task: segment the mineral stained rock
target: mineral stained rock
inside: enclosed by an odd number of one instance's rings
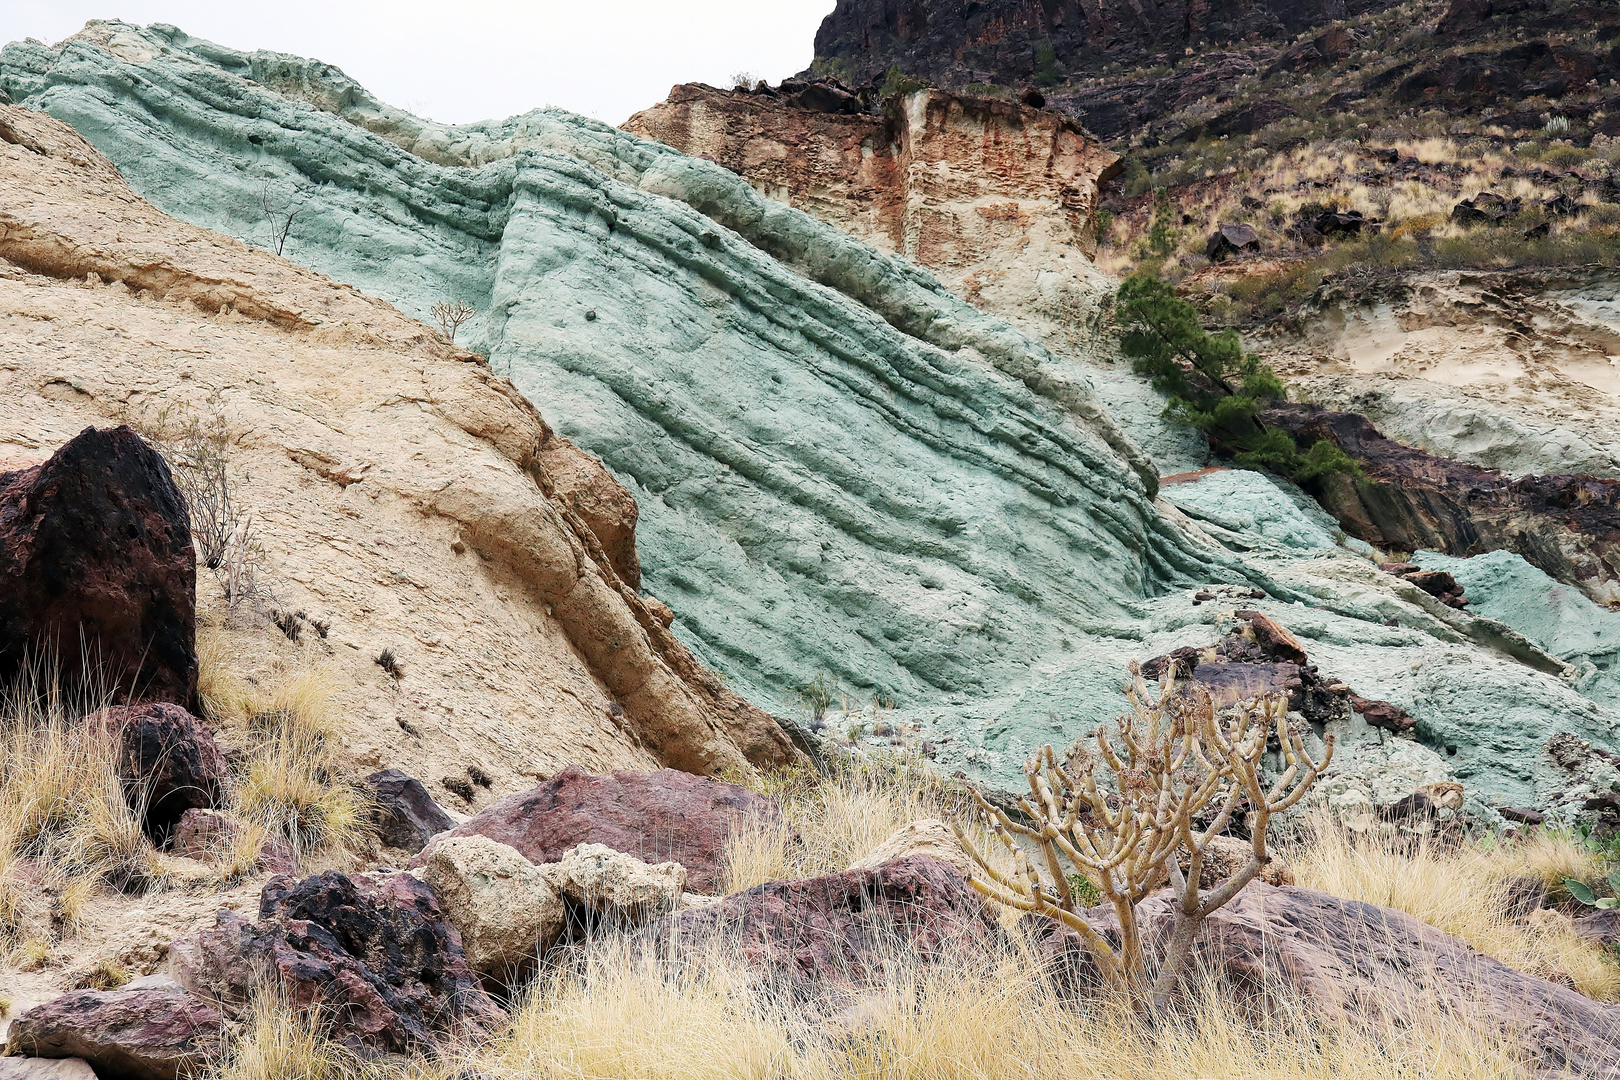
[[[787,988],[806,996],[878,985],[893,963],[948,962],[984,952],[1000,940],[995,917],[958,868],[918,854],[877,867],[801,880],[772,882],[723,899],[717,903],[669,915],[648,930],[654,940],[676,950],[701,950],[712,942],[737,953],[758,978],[787,984]]]
[[[175,942],[170,949],[170,973],[180,985],[216,1004],[226,1016],[241,1017],[263,979],[277,979],[295,1008],[319,1003],[342,1020],[332,1035],[355,1050],[399,1053],[434,1045],[447,1038],[483,1036],[499,1028],[503,1017],[476,980],[464,954],[459,932],[446,920],[429,885],[406,873],[350,876],[330,871],[300,881],[289,876],[272,877],[261,892],[259,922],[252,923],[229,911],[220,911],[217,927]]]
[[[387,846],[415,853],[420,851],[433,836],[454,827],[455,823],[434,800],[420,781],[397,769],[385,769],[367,776],[364,782],[373,805],[379,839]]]
[[[440,843],[465,836],[483,836],[513,847],[535,864],[556,863],[581,844],[601,844],[651,864],[673,861],[685,868],[687,886],[700,893],[719,892],[726,843],[737,820],[748,817],[772,819],[780,815],[776,803],[739,786],[711,781],[672,770],[649,773],[618,772],[596,777],[572,766],[531,791],[510,796],[430,843],[411,865],[424,866]]]
[[[1402,912],[1299,887],[1278,887],[1255,881],[1207,919],[1195,945],[1195,958],[1242,995],[1279,983],[1328,1016],[1340,1008],[1398,1022],[1420,1002],[1430,1009],[1436,1002],[1494,1026],[1527,1050],[1527,1056],[1549,1075],[1607,1076],[1620,1067],[1620,1053],[1613,1036],[1620,1008],[1596,1002],[1567,987],[1516,971]],[[1168,935],[1171,915],[1163,897],[1151,897],[1137,909],[1148,934]],[[1062,930],[1053,937],[1053,952],[1073,965],[1070,970],[1084,979],[1088,964],[1072,931]],[[1096,908],[1087,917],[1100,930],[1109,930],[1108,908]]]
[[[224,1028],[219,1012],[203,1000],[177,987],[71,992],[29,1010],[14,1018],[9,1030],[6,1053],[46,1058],[77,1058],[90,1064],[98,1076],[134,1080],[171,1080],[199,1072],[209,1056],[222,1052]],[[66,1071],[58,1074],[59,1080],[66,1080],[74,1074]],[[51,1074],[41,1072],[40,1080]]]
[[[0,105],[0,116],[32,146],[0,140],[0,290],[6,310],[27,314],[0,323],[0,440],[7,465],[37,466],[89,425],[106,429],[128,412],[145,421],[218,417],[232,435],[237,504],[262,542],[280,602],[328,628],[326,668],[345,702],[345,736],[356,761],[392,764],[423,778],[452,775],[479,761],[497,798],[573,761],[595,769],[679,767],[703,772],[795,760],[794,749],[777,725],[704,668],[620,573],[634,569],[607,547],[633,541],[633,500],[597,459],[555,432],[521,394],[482,360],[379,301],[243,242],[175,220],[133,195],[115,168],[68,125],[25,107]],[[256,656],[275,649],[255,628],[218,628],[228,649]],[[406,656],[407,679],[396,683],[372,662],[385,646]],[[204,602],[218,602],[218,582],[205,574]],[[37,326],[50,326],[50,348],[40,347]]]
[[[548,489],[519,498],[516,464],[538,477],[564,439],[540,425],[519,393],[494,403],[499,377],[418,326],[414,345],[386,308],[313,290],[317,277],[235,247],[253,277],[227,267],[223,239],[198,232],[185,264],[215,271],[163,281],[123,247],[65,227],[59,204],[21,184],[3,194],[24,229],[6,232],[0,252],[31,272],[127,283],[74,290],[59,315],[139,289],[222,313],[208,325],[232,349],[273,333],[254,353],[276,390],[241,390],[262,430],[298,430],[253,461],[283,497],[341,536],[343,559],[324,553],[308,588],[398,636],[391,643],[357,636],[364,660],[417,634],[396,727],[393,701],[366,688],[365,748],[424,777],[456,777],[482,750],[457,732],[490,732],[506,760],[543,773],[560,767],[558,745],[594,771],[673,765],[715,771],[744,757],[765,762],[783,733],[743,702],[796,711],[801,687],[835,685],[853,702],[894,700],[892,720],[930,742],[936,766],[1011,787],[1032,748],[1070,739],[1119,712],[1125,663],[1220,641],[1223,615],[1235,607],[1263,611],[1303,642],[1321,672],[1416,719],[1399,740],[1361,724],[1340,740],[1340,761],[1357,770],[1335,797],[1366,803],[1397,773],[1403,786],[1461,780],[1475,809],[1544,806],[1571,784],[1543,749],[1556,735],[1620,749],[1620,704],[1563,675],[1572,667],[1497,622],[1454,610],[1370,563],[1367,549],[1289,484],[1237,470],[1206,473],[1204,452],[1161,419],[1162,403],[1122,366],[1082,362],[951,294],[928,273],[761,193],[726,168],[553,109],[477,126],[440,126],[384,105],[330,66],[280,54],[233,52],[166,28],[97,23],[58,47],[19,42],[0,52],[0,85],[14,98],[74,124],[163,210],[246,237],[266,182],[302,207],[287,255],[419,314],[448,296],[480,310],[461,338],[609,468],[636,502],[642,597],[598,534],[626,536],[627,503]],[[404,596],[348,601],[321,582],[388,577],[399,560],[424,587],[454,635],[502,662],[468,677]],[[562,689],[544,682],[533,698],[486,682],[521,683],[535,642],[555,641],[544,670],[584,656],[590,674]],[[340,422],[320,422],[304,366],[346,387]],[[30,381],[18,393],[32,402],[54,375],[23,339],[0,324]],[[68,160],[3,143],[8,170],[57,177]],[[0,107],[41,146],[69,145],[37,112]],[[514,626],[488,634],[482,612],[527,613],[551,638]],[[290,513],[275,523],[312,551],[336,551]],[[1102,290],[1068,294],[1080,330],[1101,310]],[[93,395],[113,394],[95,365],[75,363],[72,377]],[[378,510],[353,532],[345,509],[374,490]],[[453,571],[417,552],[423,544],[466,553]],[[1184,478],[1160,492],[1147,447]],[[378,521],[397,544],[385,558],[367,552]],[[193,361],[224,386],[241,363]],[[109,211],[128,224],[150,211],[128,198]],[[76,416],[92,408],[61,387],[48,393]],[[495,794],[532,784],[508,763]],[[142,358],[178,379],[169,349]],[[70,153],[102,170],[101,156],[78,142]],[[174,338],[142,309],[143,333]],[[368,450],[371,433],[387,436],[387,457]],[[308,403],[294,419],[276,394]],[[330,357],[304,343],[336,340]]]
[[[977,306],[1009,318],[1055,347],[1062,344],[1092,345],[1081,311],[1095,315],[1099,296],[1108,287],[1089,260],[1096,247],[1094,214],[1100,185],[1119,173],[1121,160],[1063,114],[1013,103],[923,89],[888,99],[881,114],[831,115],[794,106],[793,99],[688,84],[675,87],[666,101],[631,116],[624,129],[671,146],[688,155],[708,157],[743,177],[755,189],[926,269]]]
[[[102,683],[122,702],[172,702],[195,708],[197,676],[195,644],[195,557],[185,502],[162,458],[126,426],[108,429],[87,428],[38,467],[0,474],[0,685],[16,680],[26,659],[58,664],[64,687],[72,694],[95,694]]]

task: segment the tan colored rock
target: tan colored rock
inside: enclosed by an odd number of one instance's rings
[[[0,469],[39,462],[83,428],[218,412],[229,426],[239,502],[264,553],[258,575],[277,608],[302,612],[330,629],[322,637],[308,625],[296,643],[260,616],[221,631],[221,589],[209,571],[200,571],[198,595],[208,640],[227,668],[271,687],[290,670],[315,667],[331,678],[354,771],[396,766],[422,779],[450,809],[469,809],[442,781],[464,782],[471,762],[492,782],[471,790],[479,803],[522,789],[572,763],[597,771],[667,766],[703,773],[796,757],[781,729],[702,668],[637,593],[633,500],[594,458],[556,435],[532,407],[484,362],[386,304],[255,247],[169,218],[132,194],[113,167],[65,124],[22,107],[0,106],[0,119],[28,139],[0,147]],[[404,663],[398,680],[373,661],[386,647]]]
[[[419,875],[432,887],[445,916],[459,930],[468,964],[480,974],[498,976],[524,967],[557,940],[565,925],[565,907],[548,875],[509,846],[480,836],[450,838],[435,846]]]
[[[1199,886],[1203,889],[1214,888],[1242,869],[1247,863],[1253,851],[1250,843],[1234,837],[1218,836],[1210,839],[1207,844],[1201,870]],[[1270,862],[1261,868],[1258,880],[1274,886],[1292,885],[1296,881],[1288,863],[1273,853]],[[1187,862],[1184,856],[1181,861],[1185,869]]]
[[[677,862],[649,864],[601,844],[581,844],[565,853],[559,861],[543,868],[555,887],[571,900],[621,925],[637,925],[682,906],[687,870]]]
[[[929,818],[913,821],[899,829],[868,855],[855,861],[848,867],[849,871],[870,870],[912,855],[926,856],[945,863],[961,871],[965,876],[972,876],[973,865],[959,843],[949,825],[942,820]]]
[[[1072,120],[1056,111],[926,89],[892,99],[884,115],[823,113],[797,107],[780,99],[687,84],[675,87],[666,101],[632,116],[622,128],[695,156],[705,155],[742,176],[764,196],[794,206],[887,252],[898,253],[933,272],[947,288],[986,310],[1005,316],[1053,345],[1091,343],[1099,298],[1111,283],[1089,260],[1096,249],[1094,216],[1099,182],[1119,173],[1121,160]]]

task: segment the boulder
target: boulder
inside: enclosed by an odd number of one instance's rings
[[[896,861],[914,856],[924,856],[950,865],[965,876],[972,874],[973,865],[949,825],[938,819],[918,819],[900,828],[868,855],[852,863],[848,869],[852,871],[871,870]]]
[[[39,466],[0,475],[0,686],[17,678],[27,656],[53,656],[65,687],[79,693],[85,685],[106,685],[117,703],[172,702],[195,709],[198,667],[195,646],[195,559],[186,504],[162,458],[127,427],[86,429]]]
[[[1215,836],[1207,842],[1200,875],[1200,888],[1210,889],[1225,881],[1246,866],[1252,853],[1252,848],[1249,842],[1231,836]],[[1271,861],[1262,867],[1257,879],[1272,885],[1293,885],[1294,878],[1291,868],[1286,861],[1273,855]],[[1187,869],[1187,861],[1183,856],[1181,860],[1183,869]]]
[[[1462,224],[1498,224],[1522,210],[1522,200],[1503,196],[1493,192],[1486,191],[1457,203],[1451,213],[1451,219]]]
[[[208,1054],[221,1050],[223,1029],[220,1013],[208,1003],[178,987],[71,992],[28,1010],[11,1022],[6,1053],[46,1058],[77,1058],[89,1063],[101,1080],[169,1080],[198,1072]],[[70,1066],[63,1076],[73,1075]]]
[[[1596,909],[1573,920],[1571,926],[1574,933],[1585,942],[1611,950],[1620,945],[1620,909]]]
[[[621,771],[597,777],[572,766],[532,790],[507,797],[434,840],[412,862],[413,868],[424,865],[436,843],[453,836],[482,835],[513,847],[535,864],[554,862],[580,844],[601,844],[648,862],[676,861],[686,869],[689,886],[700,893],[716,893],[722,886],[724,852],[732,825],[740,817],[778,818],[781,812],[774,802],[744,788],[669,769],[648,773]]]
[[[601,844],[582,844],[564,854],[558,862],[545,867],[544,871],[558,890],[593,921],[620,926],[641,925],[680,906],[685,888],[686,870],[680,863],[668,862],[652,865]]]
[[[922,856],[914,856],[873,868],[801,880],[770,882],[705,906],[668,915],[648,930],[653,942],[679,950],[698,949],[718,939],[762,980],[778,980],[801,998],[882,982],[886,967],[901,953],[909,964],[952,961],[987,950],[1001,938],[995,915],[954,866]]]
[[[429,885],[406,873],[349,876],[331,870],[300,881],[284,874],[271,879],[261,893],[259,921],[254,924],[227,910],[218,914],[216,928],[174,942],[170,950],[170,975],[185,988],[214,1002],[226,1017],[242,1017],[256,988],[266,977],[279,983],[295,1008],[318,1004],[335,1019],[332,1036],[355,1051],[400,1053],[431,1047],[448,1038],[479,1037],[499,1028],[503,1018],[468,966],[458,931],[444,916]]]
[[[1340,1009],[1395,1021],[1417,1010],[1450,1009],[1492,1025],[1524,1047],[1527,1056],[1549,1075],[1620,1076],[1620,1007],[1601,1004],[1566,987],[1512,969],[1403,912],[1295,886],[1277,887],[1256,881],[1208,918],[1195,942],[1195,970],[1215,971],[1237,996],[1252,999],[1280,986],[1329,1016]],[[1074,932],[1058,927],[1048,940],[1060,972],[1083,981],[1094,977],[1094,968]],[[1162,942],[1171,925],[1170,901],[1163,894],[1147,898],[1137,909],[1147,935]],[[1094,908],[1086,917],[1099,931],[1118,939],[1110,908]]]
[[[228,765],[211,732],[185,709],[173,704],[156,703],[133,706],[113,706],[88,718],[119,738],[119,770],[134,811],[144,815],[143,828],[155,842],[168,842],[185,812],[194,809],[209,809],[216,806],[229,781]]]
[[[214,861],[230,853],[240,827],[237,821],[223,811],[208,809],[193,808],[185,811],[175,827],[169,849],[172,854],[204,861]],[[267,834],[259,852],[259,870],[278,874],[292,872],[296,865],[295,853],[285,838]]]
[[[0,1057],[0,1080],[97,1080],[96,1073],[83,1058]]]
[[[452,829],[456,822],[435,802],[422,782],[398,769],[386,769],[366,776],[364,783],[374,805],[374,820],[378,827],[379,839],[387,846],[415,853],[419,852],[435,834]]]
[[[1234,255],[1259,251],[1261,246],[1259,235],[1253,227],[1247,224],[1222,224],[1211,236],[1206,246],[1206,257],[1213,262],[1221,261]]]
[[[431,886],[443,913],[460,933],[467,964],[479,974],[498,977],[525,969],[559,939],[565,924],[565,907],[549,875],[512,848],[482,836],[453,837],[436,846],[421,871],[422,880]]]

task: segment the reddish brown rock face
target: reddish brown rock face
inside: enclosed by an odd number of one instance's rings
[[[194,1075],[204,1064],[208,1055],[221,1051],[223,1025],[218,1011],[175,985],[159,988],[73,992],[20,1014],[10,1028],[7,1052],[41,1058],[79,1058],[92,1064],[98,1076],[143,1080],[173,1080],[178,1075]]]
[[[156,841],[168,840],[187,810],[213,808],[229,781],[227,764],[210,731],[187,711],[173,704],[150,704],[141,706],[114,706],[91,718],[117,734],[120,750],[119,762],[120,776],[148,835]]]
[[[618,772],[595,777],[572,766],[535,789],[507,797],[451,831],[439,834],[412,862],[412,866],[423,866],[436,843],[450,837],[478,835],[512,846],[536,865],[556,861],[568,850],[582,843],[602,844],[650,863],[676,861],[686,867],[688,888],[701,893],[714,893],[722,887],[723,857],[733,823],[744,817],[775,818],[780,813],[774,802],[743,788],[668,769],[653,773]]]
[[[1099,183],[1119,172],[1119,158],[1061,113],[1007,101],[976,99],[928,89],[890,98],[882,115],[813,111],[782,97],[689,84],[675,87],[667,101],[630,117],[624,128],[694,156],[705,156],[739,174],[764,195],[803,210],[886,251],[898,253],[936,273],[948,287],[978,304],[980,290],[996,284],[1013,292],[995,307],[1000,312],[1031,301],[1036,289],[1010,268],[1026,266],[1084,274],[1095,247],[1094,211]]]
[[[173,702],[195,710],[197,663],[195,648],[195,558],[185,503],[161,457],[127,427],[87,429],[40,466],[0,475],[0,685],[17,677],[26,656],[45,653],[58,659],[65,687],[77,692],[88,678],[92,691],[104,682],[120,703]]]
[[[1556,579],[1579,588],[1597,603],[1620,608],[1620,481],[1580,475],[1508,477],[1499,472],[1428,454],[1385,438],[1364,416],[1299,404],[1281,404],[1260,414],[1263,423],[1287,432],[1302,447],[1323,439],[1341,448],[1361,466],[1365,477],[1355,479],[1337,472],[1312,483],[1312,492],[1347,532],[1382,549],[1404,551],[1433,550],[1464,557],[1505,548]]]
[[[334,870],[300,881],[284,875],[271,879],[261,894],[259,923],[251,923],[228,911],[220,911],[217,928],[174,942],[170,956],[171,971],[180,984],[215,1003],[226,1016],[242,1016],[264,978],[278,979],[295,1008],[320,1004],[336,1019],[333,1036],[355,1050],[400,1053],[432,1047],[446,1038],[486,1036],[499,1028],[503,1018],[476,980],[466,962],[459,933],[442,915],[431,887],[408,874],[380,874],[351,878]]]

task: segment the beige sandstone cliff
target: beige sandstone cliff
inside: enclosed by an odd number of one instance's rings
[[[333,680],[354,767],[397,766],[422,777],[453,810],[472,808],[441,785],[474,765],[493,779],[476,803],[531,785],[570,762],[594,770],[663,764],[698,772],[789,760],[796,752],[773,720],[723,687],[668,631],[668,609],[639,595],[634,543],[635,502],[595,459],[553,433],[536,411],[481,360],[382,302],[239,241],[173,220],[132,194],[114,168],[68,126],[20,107],[0,109],[0,469],[32,465],[87,425],[152,424],[161,413],[223,414],[231,429],[239,498],[262,545],[263,612],[223,632],[223,646],[242,675],[267,687],[293,670],[321,670]],[[302,611],[331,628],[292,642],[263,616],[273,610]],[[221,622],[220,586],[205,570],[199,576],[199,608]],[[395,680],[374,662],[385,647],[403,659],[404,678]]]
[[[675,87],[666,101],[632,116],[622,127],[695,156],[707,157],[736,172],[767,197],[784,202],[933,272],[947,287],[987,311],[1009,318],[1058,347],[1091,341],[1097,327],[1099,300],[1112,283],[1089,262],[1095,250],[1094,214],[1099,184],[1119,172],[1119,159],[1064,114],[1005,101],[977,99],[926,89],[890,98],[884,116],[813,112],[765,95],[688,84]]]

